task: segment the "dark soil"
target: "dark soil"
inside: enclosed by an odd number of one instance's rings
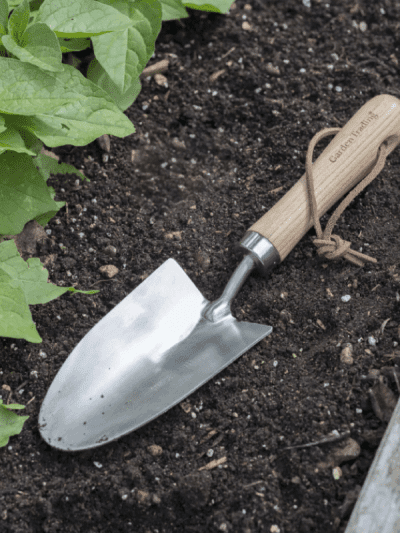
[[[127,436],[92,451],[68,453],[51,448],[39,437],[38,412],[49,386],[65,359],[85,333],[167,258],[174,257],[208,299],[217,298],[241,257],[235,246],[247,229],[303,175],[307,145],[315,133],[326,126],[342,126],[371,97],[385,93],[399,96],[399,48],[400,6],[395,0],[367,1],[343,0],[332,2],[313,0],[308,8],[299,0],[250,1],[238,0],[228,16],[191,12],[189,19],[164,24],[152,62],[169,58],[168,88],[146,79],[137,101],[127,112],[137,131],[125,139],[111,138],[111,154],[104,153],[96,142],[88,146],[53,149],[63,161],[78,166],[91,181],[75,184],[75,176],[57,176],[50,179],[59,199],[68,203],[46,227],[52,233],[35,251],[48,267],[52,283],[101,291],[94,296],[68,294],[46,305],[32,307],[32,315],[44,343],[37,345],[14,339],[0,339],[1,383],[10,386],[12,397],[3,389],[3,399],[27,405],[28,419],[21,434],[0,450],[0,531],[13,533],[216,532],[343,532],[359,489],[365,478],[387,423],[370,401],[371,369],[386,377],[386,393],[398,396],[393,371],[400,365],[399,338],[400,308],[399,246],[395,246],[399,229],[400,149],[394,150],[380,176],[348,207],[334,231],[379,260],[360,269],[345,261],[330,262],[319,258],[311,241],[316,232],[312,229],[268,279],[252,274],[234,302],[233,312],[238,319],[274,326],[274,332],[188,398],[188,404],[178,405],[154,421]],[[290,450],[284,448],[319,441],[334,431],[350,436],[356,452],[337,459],[337,442]],[[346,342],[353,345],[353,364],[342,363],[340,356]],[[105,265],[117,266],[119,273],[108,280],[98,270]],[[201,467],[225,456],[226,462],[208,470]],[[213,83],[209,77],[220,70],[225,70]],[[154,455],[153,444],[162,448],[162,455]],[[116,255],[108,255],[109,246],[116,247]],[[316,157],[330,139],[316,149]]]

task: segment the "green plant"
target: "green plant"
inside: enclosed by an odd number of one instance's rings
[[[5,405],[0,398],[0,447],[6,446],[8,442],[10,437],[21,433],[24,423],[30,416],[18,416],[9,409],[24,409],[25,406],[18,404],[13,404]]]
[[[49,157],[40,153],[43,146],[56,147],[67,144],[84,146],[106,133],[122,138],[135,132],[134,126],[123,113],[136,99],[141,89],[139,77],[154,52],[155,42],[161,28],[162,21],[187,17],[186,7],[202,10],[227,13],[233,0],[77,0],[0,0],[0,236],[20,234],[27,222],[35,220],[44,227],[65,204],[54,200],[54,190],[45,183],[51,173],[74,173],[85,179],[79,171],[70,165],[59,164]],[[93,294],[99,291],[78,291],[73,288],[58,287],[47,282],[48,273],[41,265],[39,259],[22,260],[13,241],[0,240],[0,336],[25,339],[30,342],[42,342],[32,320],[29,305],[47,302],[68,291]],[[93,46],[94,57],[88,68],[86,77],[75,67],[62,62],[63,54],[72,54],[73,64],[79,64],[73,53],[85,50]]]

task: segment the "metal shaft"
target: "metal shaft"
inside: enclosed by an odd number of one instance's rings
[[[225,289],[220,298],[209,304],[204,310],[203,317],[212,322],[217,322],[231,315],[231,303],[237,294],[250,273],[256,267],[264,276],[268,276],[271,271],[280,261],[279,254],[270,241],[255,232],[248,231],[240,243],[241,248],[248,252],[236,269],[227,284]]]
[[[223,319],[225,317],[231,315],[231,304],[233,300],[246,280],[248,276],[255,267],[256,263],[252,256],[249,254],[244,257],[232,275],[219,299],[212,302],[207,306],[203,315],[206,319],[212,322],[216,322]]]

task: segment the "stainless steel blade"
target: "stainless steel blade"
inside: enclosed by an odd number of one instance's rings
[[[231,363],[272,331],[272,327],[237,321],[225,307],[216,321],[206,319],[203,315],[210,305],[176,261],[168,259],[88,332],[72,352],[56,376],[42,404],[39,416],[39,429],[44,440],[54,447],[66,451],[75,451],[97,447],[139,428],[177,404]],[[241,275],[244,280],[253,264],[250,258]],[[239,290],[242,282],[234,290]]]
[[[400,401],[398,401],[380,444],[346,528],[345,533],[398,533],[400,529],[400,410]]]

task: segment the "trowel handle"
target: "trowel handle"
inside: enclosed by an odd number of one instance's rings
[[[367,102],[336,135],[324,151],[313,164],[313,173],[318,216],[320,217],[334,204],[368,174],[376,162],[379,147],[385,140],[390,152],[400,143],[400,100],[390,95],[379,95]],[[264,237],[274,246],[282,261],[313,225],[305,175],[264,215],[248,230]]]

